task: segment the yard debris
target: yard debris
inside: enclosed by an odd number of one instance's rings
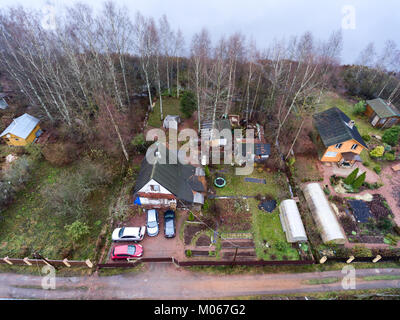
[[[399,171],[400,171],[400,164],[398,164],[393,166],[392,165],[392,170],[396,172]]]
[[[358,200],[362,200],[367,202],[371,202],[373,199],[373,195],[369,193],[367,193],[363,195],[357,195],[353,197]]]

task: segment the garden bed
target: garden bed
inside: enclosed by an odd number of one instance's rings
[[[206,226],[202,224],[185,224],[184,229],[184,244],[187,245],[191,245],[193,239],[199,231],[203,231]]]

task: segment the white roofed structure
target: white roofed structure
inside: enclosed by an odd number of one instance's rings
[[[308,205],[310,209],[317,226],[321,233],[321,237],[324,243],[329,242],[333,242],[339,244],[345,244],[346,238],[341,228],[336,216],[325,195],[319,183],[311,183],[306,185],[303,191]]]
[[[284,231],[286,235],[287,241],[290,243],[301,242],[307,241],[307,237],[296,202],[292,199],[288,199],[283,201],[282,201],[279,207],[281,224]]]

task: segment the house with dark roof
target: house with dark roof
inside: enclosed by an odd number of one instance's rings
[[[24,146],[30,144],[38,139],[38,138],[42,133],[39,123],[39,119],[36,118],[26,113],[21,116],[14,119],[12,122],[0,135],[6,142],[8,145],[17,146]]]
[[[340,165],[347,166],[352,165],[357,161],[361,161],[360,154],[364,149],[368,149],[368,147],[362,138],[353,120],[352,120],[338,108],[335,107],[316,114],[313,116],[314,124],[318,132],[317,143],[320,146],[319,151],[321,161],[326,162],[335,162]]]
[[[375,99],[366,101],[366,108],[365,112],[372,126],[380,128],[388,128],[400,124],[400,113],[398,109],[390,102],[384,100],[380,98]]]
[[[173,152],[165,147],[158,147],[154,152],[154,161],[149,162],[147,155],[142,162],[140,170],[134,189],[134,204],[141,205],[145,207],[158,208],[173,208],[185,206],[201,205],[204,204],[204,197],[206,190],[205,172],[201,167],[197,167],[187,164],[183,164],[178,161],[171,161],[169,154]]]

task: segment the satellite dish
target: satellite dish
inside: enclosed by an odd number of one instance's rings
[[[11,135],[9,134],[6,135],[7,138],[11,138]]]

